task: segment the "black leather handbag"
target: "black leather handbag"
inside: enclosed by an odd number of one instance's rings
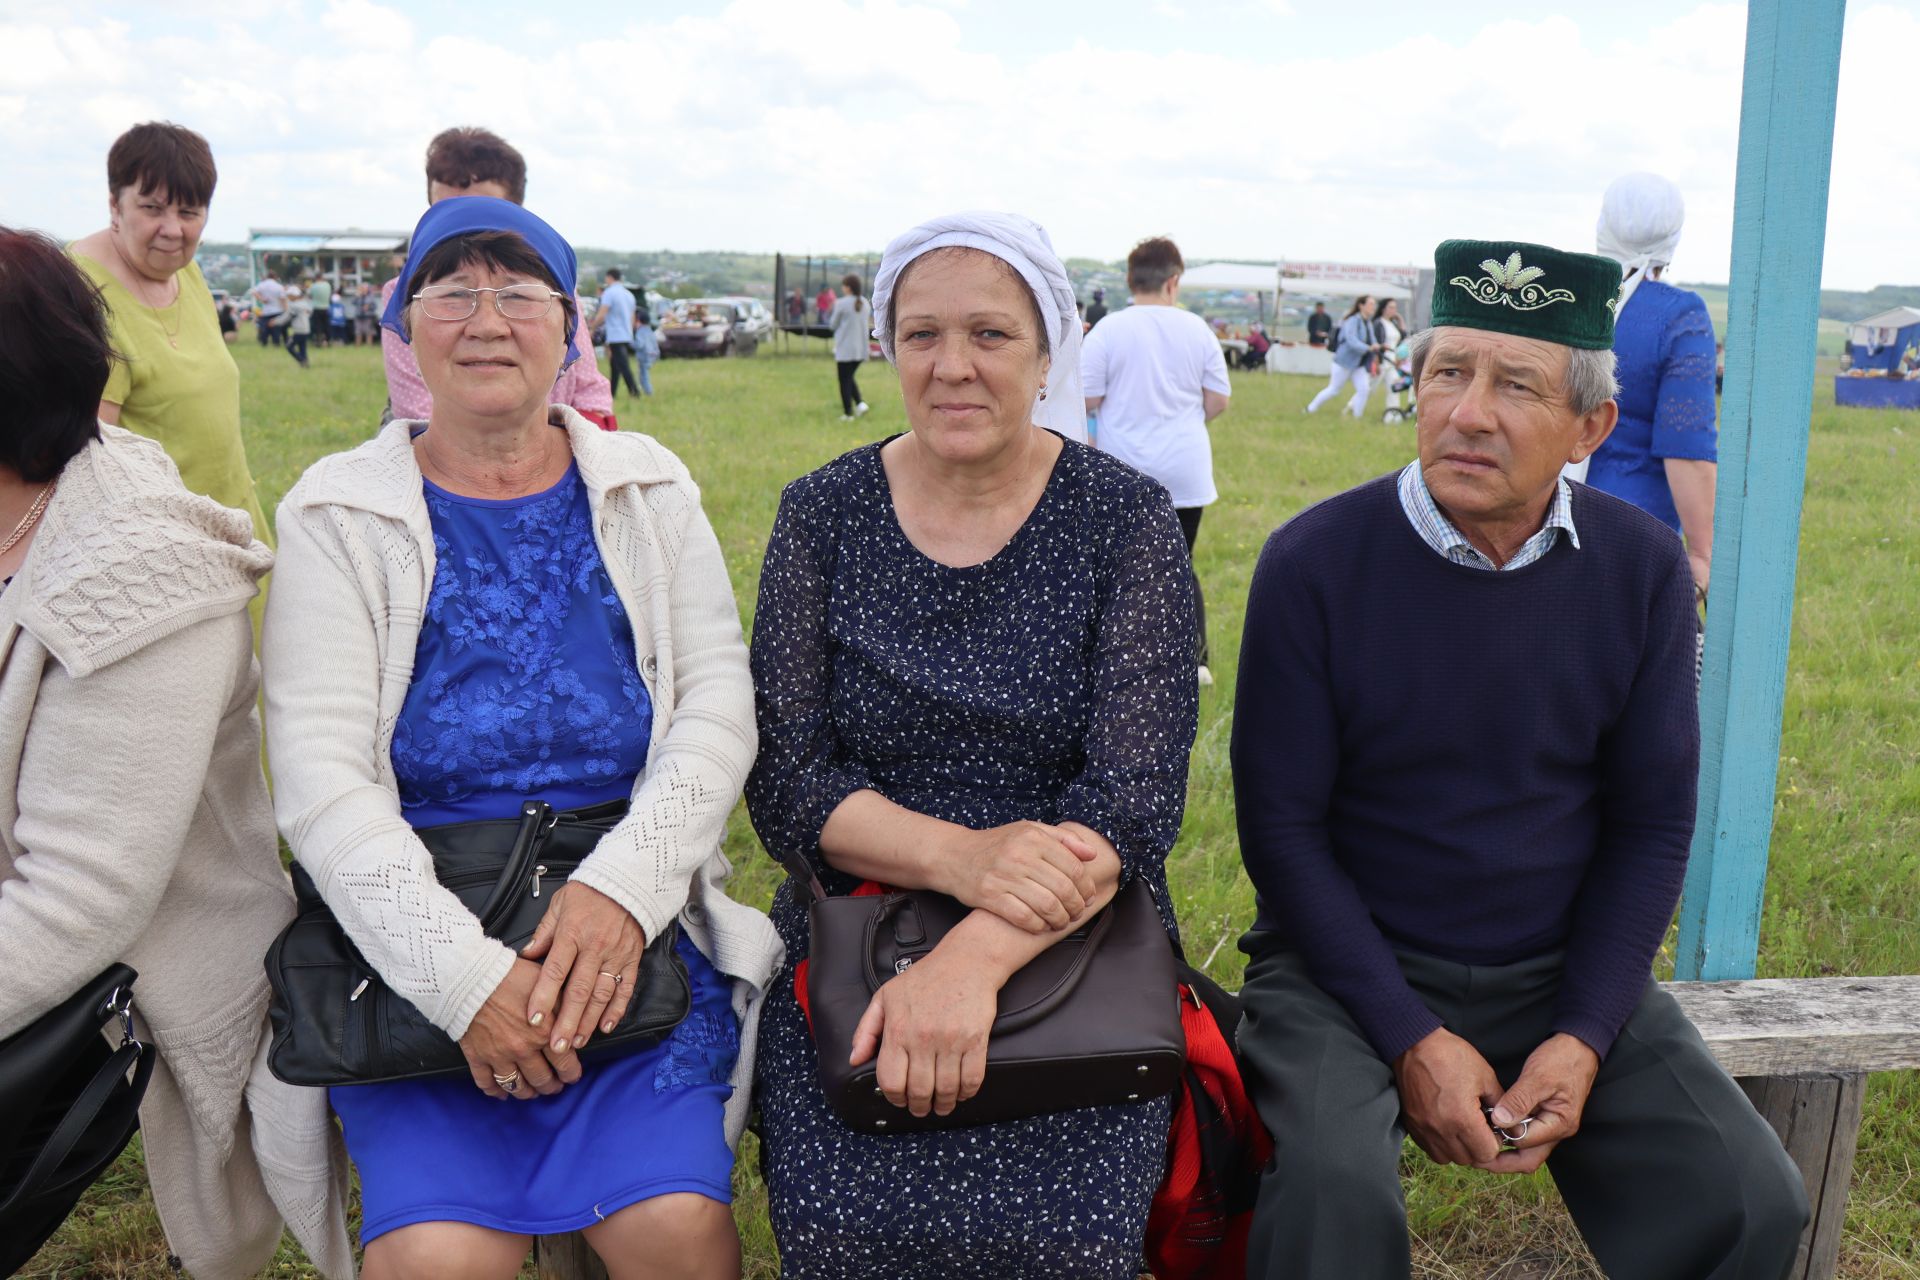
[[[888,1101],[877,1087],[875,1059],[855,1069],[847,1061],[856,1026],[879,986],[930,952],[972,910],[956,900],[930,891],[897,892],[880,896],[827,897],[814,876],[799,881],[816,891],[810,910],[811,951],[806,983],[823,1091],[844,1124],[866,1133],[902,1133],[988,1124],[1070,1109],[1140,1101],[1172,1092],[1183,1076],[1185,1039],[1179,1014],[1174,951],[1145,884],[1135,880],[1093,919],[1019,970],[1001,990],[982,1089],[947,1116],[917,1117]]]
[[[280,1080],[301,1086],[335,1086],[471,1073],[458,1044],[385,984],[346,935],[302,868],[293,864],[297,915],[269,948],[265,966],[272,991],[269,1067]],[[479,917],[485,933],[517,951],[531,940],[553,894],[627,812],[625,800],[562,813],[530,800],[517,819],[464,822],[416,830],[431,854],[437,879]],[[658,1045],[688,1013],[691,997],[688,973],[675,948],[678,929],[672,924],[646,946],[629,1006],[613,1033],[595,1034],[581,1056],[587,1061]]]
[[[154,1068],[155,1052],[132,1035],[131,1004],[135,970],[115,963],[63,1003],[0,1044],[0,1190],[0,1275],[13,1275],[51,1237],[89,1186],[121,1153],[138,1127],[138,1109]],[[117,1049],[104,1038],[103,1030],[118,1021],[122,1036]]]

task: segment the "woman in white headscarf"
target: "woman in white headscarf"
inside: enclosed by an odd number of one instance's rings
[[[1700,295],[1669,285],[1661,278],[1676,249],[1684,220],[1684,203],[1677,186],[1656,174],[1632,173],[1617,179],[1606,191],[1597,228],[1598,251],[1622,263],[1624,279],[1616,314],[1615,345],[1620,386],[1618,426],[1590,462],[1586,483],[1638,505],[1683,535],[1699,595],[1704,600],[1710,569],[1717,460],[1715,380],[1716,342],[1711,319]]]
[[[1132,879],[1144,878],[1174,932],[1163,864],[1179,828],[1197,707],[1191,589],[1184,540],[1165,488],[1070,437],[1083,421],[1079,321],[1070,284],[1042,229],[1011,214],[972,214],[934,220],[894,240],[882,260],[873,301],[880,342],[898,372],[910,431],[849,453],[787,486],[765,556],[752,647],[761,746],[746,798],[759,837],[788,868],[806,868],[835,896],[869,881],[948,894],[974,910],[941,944],[880,988],[853,1043],[816,1047],[795,996],[795,965],[808,957],[807,891],[783,884],[772,912],[789,957],[769,996],[757,1076],[771,1217],[786,1278],[1133,1277],[1166,1153],[1169,1100],[1063,1111],[1011,1123],[874,1137],[836,1120],[817,1082],[819,1054],[876,1060],[881,1091],[914,1114],[950,1114],[980,1088],[999,989],[1011,973],[1065,937]]]

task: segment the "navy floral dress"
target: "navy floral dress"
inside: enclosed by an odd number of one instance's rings
[[[395,729],[391,753],[404,814],[414,827],[516,816],[523,799],[538,798],[563,811],[628,797],[647,758],[654,710],[635,660],[634,632],[594,543],[587,493],[573,468],[551,489],[519,499],[489,500],[459,496],[424,481],[435,546],[435,571],[408,695]],[[674,1191],[730,1202],[732,1157],[722,1126],[739,1039],[729,984],[683,935],[678,945],[694,989],[692,1010],[665,1045],[585,1066],[582,1081],[551,1097],[500,1103],[462,1076],[330,1089],[363,1188],[362,1242],[422,1221],[462,1221],[512,1233],[551,1234],[586,1227],[630,1204]]]
[[[1121,463],[1068,441],[1034,511],[1006,547],[979,566],[945,567],[916,550],[898,524],[880,455],[881,442],[849,453],[786,488],[764,561],[751,651],[762,745],[745,795],[757,833],[779,858],[810,862],[831,893],[848,893],[858,881],[825,865],[817,841],[827,817],[850,793],[867,787],[912,810],[979,829],[1026,819],[1083,822],[1114,842],[1127,880],[1143,878],[1175,932],[1163,862],[1179,830],[1197,711],[1190,585],[1184,542],[1165,489]],[[818,1085],[815,1048],[793,995],[793,965],[809,952],[804,897],[790,880],[777,891],[772,917],[789,953],[763,1014],[757,1073],[771,1218],[788,1280],[1136,1276],[1147,1212],[1165,1162],[1170,1100],[1080,1110],[942,1133],[871,1136],[848,1130],[832,1113]]]

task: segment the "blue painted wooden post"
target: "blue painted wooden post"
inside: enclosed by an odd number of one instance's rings
[[[1682,903],[1676,977],[1709,980],[1749,978],[1754,972],[1773,813],[1807,447],[1844,0],[1750,0],[1744,74],[1711,595],[1701,705],[1703,744],[1698,823]]]

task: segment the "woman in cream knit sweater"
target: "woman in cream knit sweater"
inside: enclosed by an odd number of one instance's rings
[[[325,1275],[352,1275],[344,1223],[345,1173],[321,1091],[283,1085],[267,1073],[264,949],[293,913],[259,761],[258,679],[247,607],[272,559],[245,515],[188,492],[161,446],[95,420],[109,352],[98,293],[50,240],[0,229],[0,459],[0,731],[0,1018],[0,1039],[22,1030],[116,960],[136,969],[135,1024],[159,1058],[140,1112],[150,1184],[170,1249],[196,1280],[241,1280],[270,1262],[285,1218]]]
[[[737,1277],[738,1245],[729,1208],[733,1148],[745,1123],[759,1006],[782,950],[766,916],[725,897],[722,836],[756,749],[753,698],[738,615],[718,544],[684,466],[656,442],[635,433],[606,433],[548,397],[564,357],[577,358],[573,252],[547,224],[508,201],[471,196],[436,203],[421,220],[385,325],[412,348],[434,401],[429,421],[396,420],[363,447],[319,461],[284,499],[277,522],[281,549],[264,637],[270,754],[282,832],[343,928],[387,985],[462,1047],[471,1076],[338,1086],[330,1092],[362,1181],[367,1277],[511,1277],[535,1235],[581,1229],[616,1280]],[[531,799],[564,811],[625,802],[627,813],[556,893],[534,944],[521,955],[485,935],[477,918],[438,879],[416,828],[513,816]],[[582,1065],[577,1050],[620,1017],[647,943],[678,923],[693,1009],[664,1045]]]

